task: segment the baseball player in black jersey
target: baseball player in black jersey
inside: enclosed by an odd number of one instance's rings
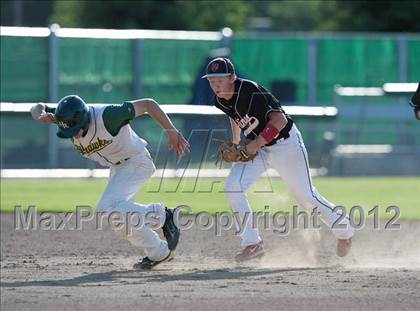
[[[416,91],[413,95],[410,101],[410,105],[413,107],[415,116],[417,120],[420,120],[420,83],[419,83]]]
[[[241,130],[246,137],[245,153],[257,156],[251,161],[240,160],[234,163],[226,182],[225,189],[231,209],[245,220],[246,225],[241,235],[241,243],[242,249],[236,256],[237,262],[258,257],[264,254],[263,242],[253,223],[252,211],[247,200],[246,190],[269,168],[275,169],[278,173],[301,206],[309,210],[318,209],[322,219],[331,229],[337,240],[337,255],[341,257],[346,255],[350,249],[354,231],[346,217],[341,220],[340,225],[333,225],[340,217],[340,211],[334,210],[335,205],[328,201],[318,193],[313,184],[309,171],[307,152],[300,133],[293,121],[283,110],[278,100],[269,92],[255,82],[236,77],[234,66],[228,58],[215,58],[208,64],[206,74],[202,77],[208,79],[211,88],[215,94],[214,105],[229,116],[232,130],[232,140],[234,144],[240,144]]]

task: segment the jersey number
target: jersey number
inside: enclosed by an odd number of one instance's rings
[[[245,115],[245,117],[241,119],[236,119],[236,121],[238,125],[241,129],[245,129],[244,132],[245,136],[249,135],[254,129],[258,127],[259,123],[259,121],[258,119],[254,117],[250,117],[247,115]]]

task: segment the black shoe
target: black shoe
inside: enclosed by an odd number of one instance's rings
[[[169,250],[175,250],[178,244],[180,236],[180,230],[176,225],[174,221],[174,213],[175,209],[170,209],[165,207],[166,217],[165,222],[162,228],[163,232],[164,235],[167,241]]]
[[[133,265],[134,270],[135,269],[146,270],[150,270],[157,265],[164,262],[170,261],[173,259],[172,252],[170,252],[168,256],[163,259],[159,261],[154,261],[150,259],[147,257],[145,257],[140,261]]]

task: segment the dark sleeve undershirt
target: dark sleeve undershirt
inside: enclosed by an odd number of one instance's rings
[[[123,104],[117,105],[110,105],[105,108],[102,116],[104,124],[106,129],[111,135],[116,136],[122,127],[129,123],[129,122],[135,118],[135,110],[133,104],[130,102],[124,102]]]

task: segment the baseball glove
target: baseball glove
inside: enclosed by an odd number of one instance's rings
[[[220,159],[226,162],[239,162],[237,161],[243,162],[252,161],[257,155],[257,153],[253,154],[250,154],[246,149],[246,143],[243,141],[238,144],[235,144],[231,142],[223,142],[219,147],[219,159]]]

